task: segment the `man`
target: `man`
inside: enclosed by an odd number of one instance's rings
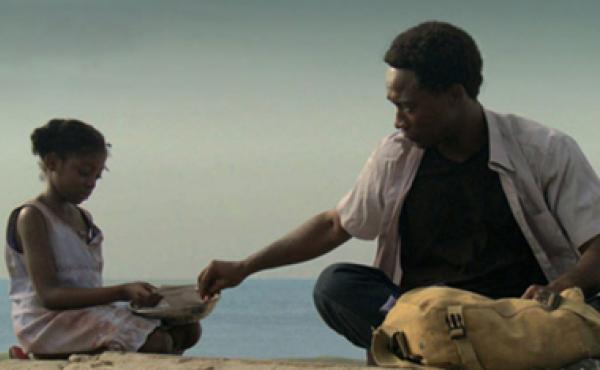
[[[242,261],[214,261],[202,271],[198,279],[202,295],[211,295],[238,284],[249,275],[261,270],[310,260],[331,251],[351,238],[378,239],[378,248],[373,268],[350,264],[336,264],[327,268],[319,277],[314,292],[316,307],[327,324],[358,346],[368,349],[372,329],[384,320],[386,304],[410,288],[433,285],[447,285],[477,292],[494,298],[516,296],[531,298],[544,287],[555,291],[574,286],[580,286],[588,297],[593,297],[600,287],[600,181],[574,141],[566,135],[521,117],[498,114],[483,108],[477,98],[482,79],[482,60],[476,44],[466,32],[447,23],[426,22],[401,33],[393,42],[384,58],[389,67],[386,78],[388,100],[397,107],[395,127],[399,130],[383,139],[366,163],[354,187],[334,209],[318,214],[294,231]]]

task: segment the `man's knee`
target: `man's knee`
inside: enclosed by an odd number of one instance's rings
[[[371,324],[368,320],[370,315],[363,311],[364,307],[357,300],[357,295],[361,288],[360,282],[369,268],[361,265],[338,263],[329,266],[319,275],[313,292],[314,302],[318,312],[327,325],[335,331],[340,334],[359,347],[366,348],[370,342],[370,332]],[[362,296],[369,293],[363,291]]]
[[[350,263],[335,263],[324,269],[318,278],[314,288],[313,296],[316,301],[325,297],[331,299],[338,301],[354,300],[357,294],[364,294],[371,295],[375,292],[383,290],[389,295],[388,291],[393,291],[397,290],[393,283],[389,280],[381,270],[368,266]]]
[[[341,263],[337,263],[329,266],[322,271],[315,284],[313,292],[313,297],[316,303],[323,299],[323,297],[327,297],[336,296],[339,291],[344,289],[345,284],[344,277],[348,269],[349,264]]]

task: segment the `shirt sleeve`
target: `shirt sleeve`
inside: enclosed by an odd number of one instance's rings
[[[364,165],[352,190],[347,193],[339,202],[336,207],[343,229],[354,237],[361,239],[370,240],[375,239],[379,234],[384,204],[382,194],[382,189],[385,178],[385,173],[384,168],[379,158],[379,154],[383,145],[384,139],[372,153]]]
[[[597,175],[574,139],[561,134],[546,157],[543,168],[547,175],[545,183],[545,192],[551,209],[560,222],[568,236],[575,246],[579,248],[588,241],[600,234],[600,181]]]

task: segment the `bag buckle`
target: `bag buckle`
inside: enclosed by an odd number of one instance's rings
[[[466,335],[466,329],[465,329],[463,316],[461,312],[453,312],[449,310],[445,318],[446,319],[446,323],[449,329],[450,339],[463,339]]]
[[[390,343],[390,351],[402,360],[406,360],[417,363],[421,363],[423,359],[422,356],[411,353],[406,337],[405,333],[402,331],[398,331],[393,334]]]
[[[546,309],[550,311],[554,310],[558,308],[562,302],[562,298],[559,294],[548,289],[542,289],[536,293],[534,299],[543,305]]]

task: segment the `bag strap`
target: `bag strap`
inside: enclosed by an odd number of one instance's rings
[[[449,328],[449,333],[450,337],[455,344],[460,358],[463,364],[470,370],[483,370],[483,367],[478,359],[471,342],[467,336],[466,328],[465,328],[462,305],[452,305],[447,307],[446,322]]]

